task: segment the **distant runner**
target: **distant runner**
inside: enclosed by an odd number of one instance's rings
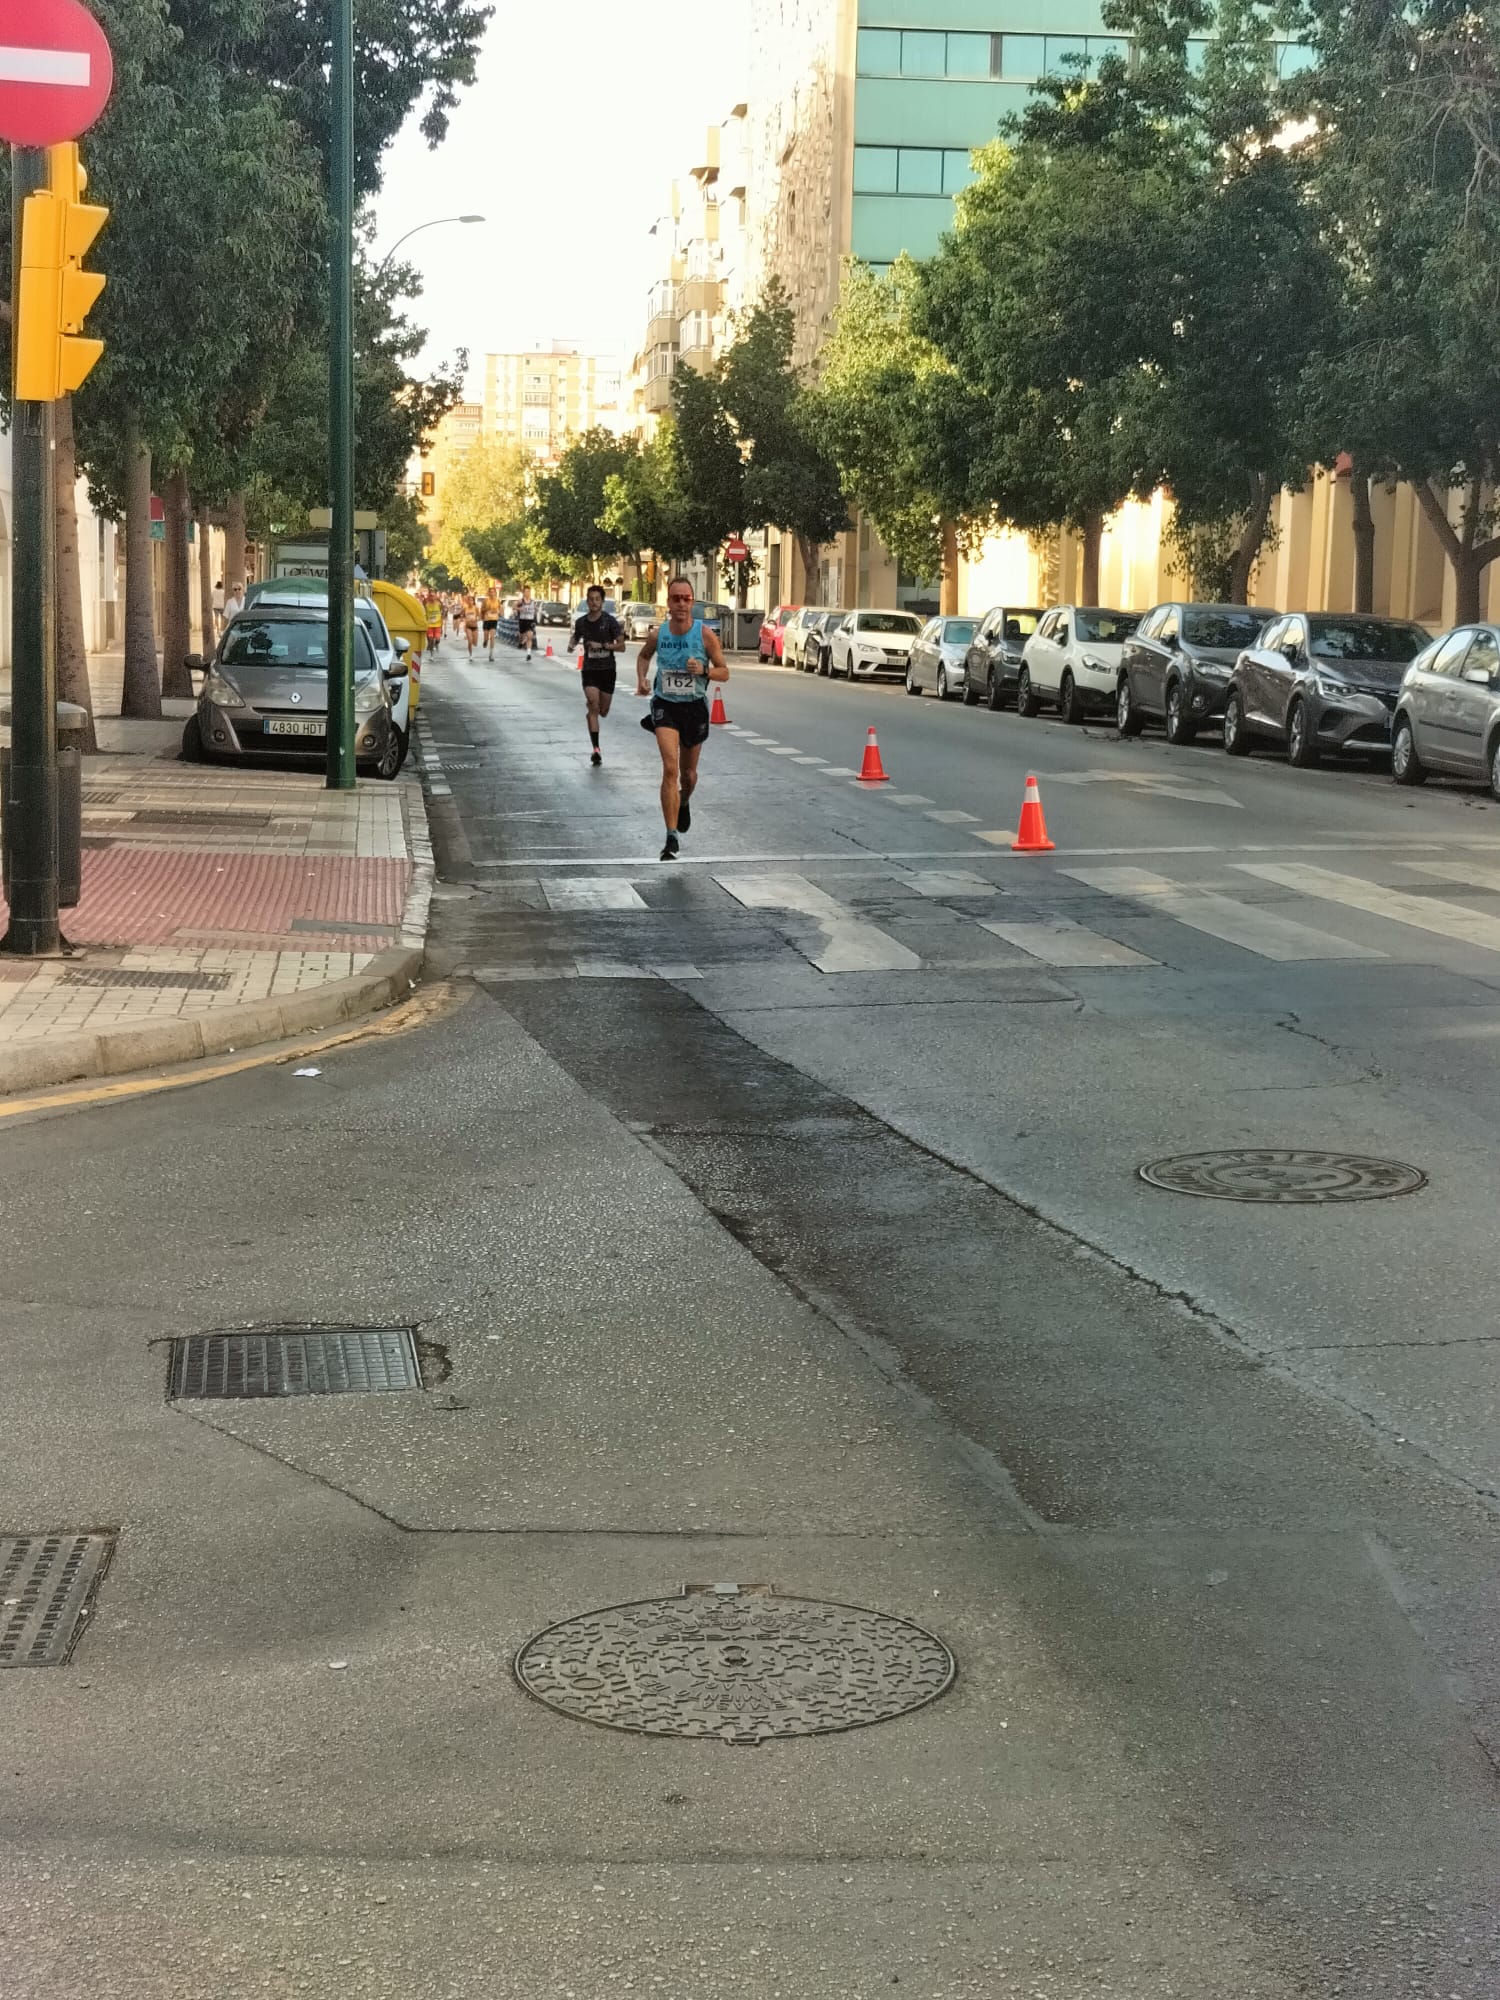
[[[583,647],[582,681],[587,707],[587,722],[592,748],[591,763],[595,768],[602,764],[600,745],[600,721],[609,714],[616,685],[615,655],[625,649],[626,641],[622,628],[613,615],[605,612],[603,588],[591,585],[586,594],[587,612],[575,621],[569,648]]]
[[[467,644],[469,657],[473,657],[478,646],[480,625],[478,602],[474,596],[466,593],[463,603],[464,628]]]
[[[501,609],[501,601],[498,587],[492,580],[486,590],[481,603],[483,630],[488,657],[492,662],[494,657],[498,625]]]
[[[667,833],[661,861],[677,859],[680,837],[689,831],[691,820],[689,800],[696,787],[701,747],[711,734],[707,694],[710,682],[726,682],[730,676],[718,636],[693,617],[694,589],[686,579],[676,579],[668,588],[668,622],[648,635],[637,661],[638,696],[651,695],[651,708],[641,725],[655,732],[662,763],[661,803]],[[654,681],[648,685],[647,670],[653,658],[656,664]]]
[[[516,611],[518,626],[518,646],[529,654],[534,653],[537,609],[528,586],[523,586],[523,594],[517,604]]]

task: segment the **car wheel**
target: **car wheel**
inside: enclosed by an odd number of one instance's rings
[[[1391,756],[1392,777],[1397,784],[1414,787],[1425,782],[1427,773],[1419,758],[1415,744],[1413,727],[1408,716],[1398,716],[1394,729]],[[1494,764],[1492,756],[1491,765],[1492,785]]]
[[[1491,791],[1496,800],[1500,800],[1500,735],[1497,735],[1490,743],[1488,766]]]
[[[1000,711],[1004,704],[1001,678],[996,672],[992,663],[987,676],[985,696],[989,709],[994,712]]]
[[[386,740],[376,767],[376,775],[383,781],[394,781],[399,774],[405,755],[401,733],[393,724],[387,729]]]
[[[1185,692],[1180,681],[1175,679],[1168,684],[1165,699],[1165,733],[1169,743],[1178,746],[1190,745],[1195,739],[1197,731],[1189,716]]]
[[[1287,753],[1289,762],[1297,768],[1311,768],[1320,762],[1318,747],[1314,737],[1306,701],[1298,697],[1293,703],[1288,716],[1287,729]]]
[[[919,697],[922,691],[915,681],[912,666],[908,665],[904,683],[907,696]]]
[[[1058,706],[1062,720],[1069,725],[1080,725],[1085,719],[1084,707],[1071,671],[1065,670],[1061,681]]]
[[[1244,757],[1250,755],[1251,743],[1245,721],[1240,693],[1237,689],[1231,689],[1227,697],[1223,721],[1223,746],[1227,754],[1234,757]]]
[[[194,713],[185,724],[181,738],[180,755],[181,761],[192,763],[201,763],[207,760],[198,716]]]
[[[949,698],[949,687],[945,668],[939,667],[936,684],[936,694],[940,702],[946,702]]]
[[[1017,710],[1020,715],[1027,718],[1034,718],[1039,712],[1041,704],[1033,688],[1028,669],[1023,665],[1020,671],[1017,690]]]
[[[1122,673],[1117,684],[1116,721],[1118,734],[1122,738],[1133,738],[1140,734],[1144,726],[1144,718],[1134,702],[1129,673]]]
[[[963,697],[964,705],[971,708],[978,705],[980,697],[979,692],[973,684],[972,675],[966,670]]]

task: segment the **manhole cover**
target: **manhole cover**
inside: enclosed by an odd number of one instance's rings
[[[1416,1192],[1428,1184],[1426,1174],[1407,1164],[1344,1153],[1309,1150],[1260,1148],[1204,1152],[1161,1160],[1139,1168],[1140,1177],[1155,1187],[1187,1195],[1257,1203],[1320,1203],[1382,1199]]]
[[[64,972],[60,984],[73,987],[198,991],[223,991],[230,985],[231,974],[224,972],[136,970],[100,967],[73,968]]]
[[[113,1533],[59,1531],[0,1537],[0,1669],[66,1664],[84,1625],[113,1550]]]
[[[236,1399],[414,1390],[423,1387],[411,1328],[285,1327],[184,1337],[172,1341],[168,1399]]]
[[[719,1739],[738,1744],[845,1731],[890,1719],[930,1703],[948,1690],[957,1674],[954,1658],[942,1641],[911,1623],[867,1609],[779,1595],[768,1587],[690,1586],[680,1596],[605,1608],[562,1622],[532,1639],[517,1656],[515,1671],[521,1686],[543,1703],[577,1720],[643,1734]]]

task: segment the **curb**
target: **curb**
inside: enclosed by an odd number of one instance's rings
[[[183,1019],[14,1045],[0,1050],[0,1096],[145,1069],[181,1064],[293,1038],[388,1008],[409,997],[424,968],[426,931],[434,884],[434,863],[420,783],[412,772],[401,777],[407,838],[413,869],[401,925],[401,945],[380,953],[358,977],[332,982],[283,999],[246,1002]]]

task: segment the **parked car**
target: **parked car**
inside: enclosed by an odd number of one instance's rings
[[[566,627],[570,625],[568,609],[565,603],[553,600],[537,602],[537,626]]]
[[[655,605],[633,601],[625,605],[621,619],[625,635],[632,642],[642,642],[660,621],[661,616]]]
[[[1177,602],[1158,605],[1146,614],[1124,646],[1116,691],[1116,720],[1121,736],[1136,736],[1148,721],[1163,721],[1169,743],[1190,744],[1203,725],[1223,717],[1231,672],[1242,651],[1254,645],[1268,621],[1279,614],[1269,610],[1223,604]]]
[[[1487,778],[1493,795],[1500,800],[1500,626],[1460,626],[1423,650],[1407,669],[1393,718],[1392,773],[1397,783],[1417,786],[1433,773]]]
[[[722,638],[726,630],[732,635],[734,630],[735,610],[731,604],[695,600],[692,609],[692,617]],[[733,650],[733,643],[731,638],[728,650]]]
[[[1054,704],[1065,723],[1080,724],[1089,713],[1114,707],[1124,643],[1141,623],[1141,614],[1100,608],[1061,606],[1046,613],[1025,646],[1017,684],[1017,710],[1022,716],[1036,716],[1044,702]]]
[[[1224,718],[1224,747],[1232,755],[1247,755],[1257,738],[1283,744],[1292,765],[1314,766],[1325,752],[1354,751],[1383,755],[1391,748],[1393,715],[1407,669],[1432,639],[1426,628],[1408,621],[1355,613],[1293,613],[1272,620],[1257,640],[1239,656],[1228,687]]]
[[[918,696],[930,687],[941,701],[965,692],[967,655],[977,633],[979,621],[976,617],[934,617],[926,624],[912,648],[905,678],[906,693]]]
[[[806,643],[825,615],[825,607],[807,606],[799,609],[794,617],[789,620],[783,636],[783,664],[800,671],[816,665],[816,657],[809,661],[805,655]]]
[[[580,618],[588,615],[589,607],[586,597],[577,601],[574,605],[571,619],[566,621],[570,626]],[[620,609],[618,602],[613,597],[606,597],[602,608],[604,612],[618,617]]]
[[[783,604],[767,615],[761,625],[758,642],[758,656],[760,663],[784,662],[784,645],[787,627],[792,618],[801,610],[800,606]]]
[[[327,609],[308,604],[269,606],[263,599],[232,618],[205,673],[195,712],[184,729],[181,754],[190,761],[224,761],[293,756],[321,760],[326,756],[329,629]],[[390,689],[409,672],[400,655],[389,673],[382,672],[364,619],[358,619],[354,631],[355,675],[354,708],[356,766],[383,778],[394,779],[400,768],[400,747],[391,712]]]
[[[803,644],[803,657],[807,671],[826,677],[831,673],[832,635],[848,614],[842,609],[833,608],[823,613]]]
[[[905,677],[912,646],[922,630],[922,621],[913,614],[899,610],[851,610],[831,629],[827,645],[830,675],[850,678]]]
[[[967,706],[983,700],[993,711],[1001,708],[1007,699],[1014,699],[1025,643],[1034,632],[1044,612],[1034,607],[994,607],[984,616],[966,657],[964,698]]]
[[[354,601],[355,616],[371,642],[380,671],[388,680],[392,721],[401,745],[398,772],[409,753],[412,710],[417,687],[409,671],[395,672],[398,660],[410,667],[410,641],[393,637],[382,612],[370,596],[359,594],[370,587],[359,583]],[[318,612],[326,622],[328,614],[327,586],[320,580],[272,580],[252,588],[246,608],[257,610],[304,607]]]

